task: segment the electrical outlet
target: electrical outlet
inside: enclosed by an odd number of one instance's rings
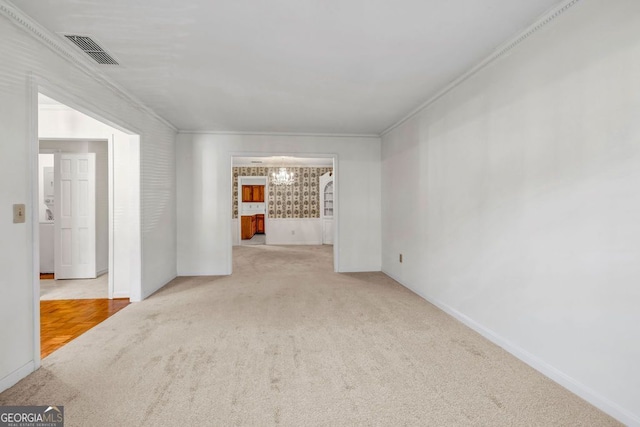
[[[13,207],[13,223],[25,223],[25,204],[14,204]]]
[[[294,235],[295,235],[295,230],[291,230],[291,234]]]
[[[399,262],[402,263],[403,261],[403,255],[401,254],[399,254]]]

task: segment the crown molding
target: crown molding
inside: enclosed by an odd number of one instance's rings
[[[541,16],[532,24],[506,42],[502,44],[489,55],[426,101],[392,125],[380,132],[379,136],[382,137],[412,118],[473,76],[483,69],[503,56],[526,40],[541,29],[546,26],[582,0],[565,0],[555,6]]]
[[[327,133],[307,133],[285,132],[272,132],[230,131],[205,131],[183,130],[179,130],[178,134],[203,135],[218,135],[241,136],[245,135],[248,136],[285,136],[292,137],[290,136],[299,137],[331,137],[354,138],[368,138],[379,139],[381,135],[375,134],[349,134]]]
[[[52,51],[62,58],[66,60],[79,69],[92,79],[106,88],[121,99],[131,104],[139,110],[152,116],[159,121],[173,130],[177,132],[178,130],[174,125],[159,115],[141,101],[129,93],[122,87],[109,78],[100,70],[83,57],[79,53],[75,52],[54,33],[44,27],[7,0],[0,0],[0,14],[6,17],[29,34],[42,43]]]

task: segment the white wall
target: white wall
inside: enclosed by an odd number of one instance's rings
[[[240,222],[239,218],[235,218],[231,219],[231,226],[230,224],[231,229],[232,237],[231,236],[232,246],[236,246],[240,245],[240,227],[239,222]]]
[[[275,218],[266,220],[266,244],[273,245],[322,245],[322,220],[318,218]]]
[[[109,258],[109,226],[108,222],[109,210],[108,157],[108,149],[107,140],[100,141],[78,140],[40,140],[40,150],[54,150],[69,153],[96,153],[96,270],[100,275],[108,270]],[[40,235],[40,239],[41,247],[45,242],[45,237]],[[42,194],[40,198],[41,204],[41,209],[44,204]],[[48,115],[43,111],[40,115],[40,117]],[[40,179],[40,186],[42,186],[42,179]],[[52,234],[49,238],[53,238]]]
[[[54,223],[52,222],[45,223],[41,222],[39,225],[40,253],[40,273],[54,273],[55,269],[55,250]]]
[[[30,152],[31,143],[38,136],[30,131],[30,109],[36,108],[36,96],[31,84],[32,79],[51,92],[57,89],[108,120],[140,134],[142,174],[141,182],[142,200],[142,264],[143,296],[150,294],[175,276],[175,170],[174,166],[175,132],[144,109],[135,105],[129,99],[74,65],[68,58],[63,58],[27,31],[21,22],[10,17],[15,14],[9,4],[0,0],[0,125],[0,139],[2,146],[0,161],[0,268],[0,374],[0,390],[5,389],[33,370],[39,363],[36,357],[38,346],[34,338],[35,323],[34,296],[31,284],[39,265],[33,255],[33,239],[38,229],[32,230],[31,217],[38,214],[38,207],[32,205],[38,194],[32,194],[32,170],[37,153]],[[27,205],[27,221],[23,224],[12,224],[12,206],[15,202]]]
[[[303,154],[307,157],[315,157],[322,153],[337,153],[336,180],[338,190],[340,239],[338,271],[380,271],[380,142],[379,138],[266,135],[179,134],[177,145],[178,245],[178,274],[183,275],[212,275],[229,274],[231,265],[231,177],[231,154]]]
[[[418,114],[382,138],[382,269],[411,289],[455,315],[555,379],[626,423],[640,424],[640,162],[640,2],[632,0],[585,0]],[[398,253],[405,255],[403,264],[398,263]]]

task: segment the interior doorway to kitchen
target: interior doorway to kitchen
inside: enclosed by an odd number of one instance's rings
[[[239,245],[262,245],[266,244],[268,230],[266,224],[269,217],[266,207],[269,190],[269,185],[267,176],[238,176],[237,204],[240,232]]]
[[[234,246],[258,245],[324,245],[333,246],[333,238],[326,239],[327,232],[332,235],[336,232],[332,222],[336,221],[337,211],[333,207],[333,194],[326,196],[324,177],[331,176],[332,182],[334,178],[334,157],[257,156],[232,156],[232,240]],[[323,204],[331,204],[332,216],[326,215],[327,210]]]

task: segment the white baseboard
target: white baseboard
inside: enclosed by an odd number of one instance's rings
[[[0,393],[16,384],[21,380],[26,377],[30,374],[35,371],[35,365],[33,360],[1,379],[0,380]]]
[[[107,273],[108,273],[108,268],[96,272],[96,277],[99,277]]]
[[[130,297],[129,293],[114,293],[113,296],[114,299],[119,298],[130,298]]]
[[[532,354],[487,328],[460,312],[435,298],[429,296],[406,285],[393,275],[383,269],[382,272],[400,284],[453,317],[514,356],[599,409],[628,426],[635,426],[640,427],[640,417],[603,396]]]

